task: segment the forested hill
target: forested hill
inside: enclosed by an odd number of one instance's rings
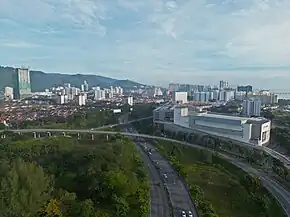
[[[121,80],[95,75],[74,74],[74,75],[65,74],[57,73],[45,73],[41,71],[30,71],[31,79],[32,91],[42,91],[46,88],[49,88],[53,86],[60,85],[66,83],[70,83],[75,86],[79,87],[83,82],[85,80],[87,80],[90,86],[98,86],[103,87],[116,86],[120,86],[124,88],[130,88],[136,86],[142,86],[138,83],[130,80]],[[14,72],[15,74],[15,69],[11,67],[4,67],[0,66],[0,90],[7,86],[12,86],[12,76]]]
[[[146,169],[136,150],[135,145],[128,139],[122,136],[110,137],[109,141],[103,138],[99,138],[93,141],[87,139],[79,140],[71,138],[55,138],[44,140],[27,140],[18,135],[19,138],[15,138],[10,141],[4,140],[0,141],[0,217],[116,217],[147,217],[149,209],[149,183]]]

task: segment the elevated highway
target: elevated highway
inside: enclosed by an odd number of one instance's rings
[[[236,142],[235,144],[240,146],[243,147],[247,147],[251,149],[262,150],[266,153],[275,158],[281,161],[285,166],[287,168],[290,170],[290,159],[286,156],[274,150],[264,146],[260,146],[245,142],[240,141],[240,140],[228,137],[224,134],[208,131],[209,130],[194,129],[188,128],[184,126],[178,125],[180,127],[188,131],[188,129],[192,130],[193,131],[198,134],[211,136],[216,138],[220,138],[225,141],[231,141]],[[170,122],[156,121],[156,123],[163,124],[174,125],[174,123]]]

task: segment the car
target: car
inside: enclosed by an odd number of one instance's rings
[[[186,215],[185,211],[182,211],[181,213],[182,217],[186,217]]]
[[[190,211],[188,211],[188,215],[189,217],[193,217],[192,212]]]
[[[167,179],[168,177],[166,173],[164,173],[164,178]]]

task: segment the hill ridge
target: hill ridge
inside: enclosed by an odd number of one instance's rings
[[[54,86],[62,85],[65,83],[70,83],[74,86],[79,87],[86,79],[90,87],[95,86],[99,86],[105,88],[111,86],[120,86],[124,88],[131,88],[135,86],[138,87],[144,85],[139,83],[126,79],[121,80],[103,76],[99,75],[87,74],[67,74],[58,72],[54,73],[49,73],[37,70],[30,70],[31,82],[32,91],[42,91],[47,88],[50,88]],[[0,90],[7,86],[12,86],[13,82],[12,81],[12,76],[15,71],[15,67],[9,67],[0,66]]]

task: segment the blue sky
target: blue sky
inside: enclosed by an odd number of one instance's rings
[[[243,83],[251,83],[258,87],[266,87],[286,89],[290,78],[290,0],[175,0],[170,1],[160,0],[9,0],[0,0],[0,64],[16,66],[26,65],[33,69],[37,69],[49,72],[76,73],[90,73],[123,79],[128,78],[145,83],[165,85],[170,82],[199,83],[217,83],[221,79],[225,79],[234,84]]]

